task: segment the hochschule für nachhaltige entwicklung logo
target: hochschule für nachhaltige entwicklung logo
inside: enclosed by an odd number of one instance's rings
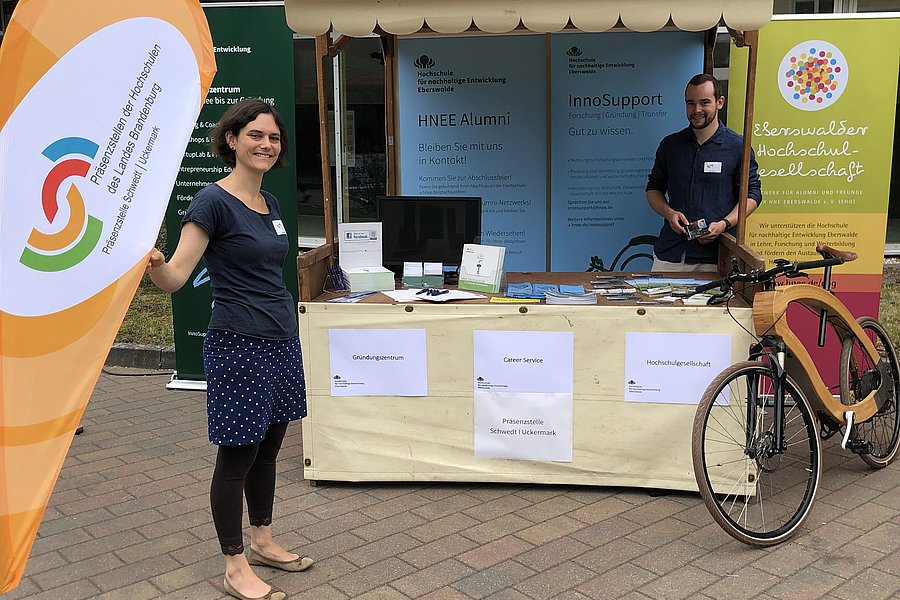
[[[41,154],[53,163],[42,185],[40,202],[47,225],[53,228],[55,233],[45,233],[37,227],[33,228],[20,258],[20,263],[34,270],[44,272],[56,272],[68,269],[82,262],[98,244],[102,233],[103,222],[87,213],[83,196],[75,182],[71,182],[65,195],[69,209],[68,220],[62,228],[54,223],[59,215],[59,189],[73,177],[86,178],[91,163],[79,157],[94,159],[100,146],[82,137],[68,137],[56,141],[45,148]]]
[[[793,107],[806,111],[816,111],[829,107],[838,100],[846,88],[849,74],[848,64],[840,49],[833,44],[820,40],[808,40],[796,45],[785,54],[779,66],[778,79],[778,88],[785,100]]]
[[[436,63],[433,58],[423,54],[414,61],[414,66],[421,69],[429,69],[434,67]]]

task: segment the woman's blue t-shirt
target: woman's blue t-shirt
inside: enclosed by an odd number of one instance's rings
[[[209,327],[248,336],[266,339],[288,339],[297,333],[296,303],[284,284],[282,269],[289,247],[287,233],[281,221],[280,207],[276,198],[267,192],[261,191],[269,210],[269,214],[260,214],[250,209],[240,200],[216,184],[212,184],[196,193],[181,223],[194,223],[206,232],[210,240],[203,257],[209,273],[214,303]]]

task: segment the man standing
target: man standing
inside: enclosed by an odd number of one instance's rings
[[[653,271],[717,271],[718,236],[736,226],[741,171],[742,137],[719,122],[718,114],[725,102],[719,81],[711,75],[700,74],[693,77],[686,86],[685,99],[689,127],[665,137],[660,143],[646,189],[647,199],[652,209],[665,219],[654,248]],[[755,158],[751,155],[749,173],[749,187],[745,214],[750,215],[761,201],[760,182]],[[701,219],[705,220],[706,232],[694,225]]]

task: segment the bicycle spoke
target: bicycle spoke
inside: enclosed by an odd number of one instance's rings
[[[806,400],[788,379],[785,390],[783,426],[784,437],[780,444],[775,437],[775,388],[770,369],[762,363],[750,362],[732,366],[714,380],[701,402],[693,432],[703,440],[694,447],[695,471],[704,500],[719,524],[736,538],[749,543],[768,544],[792,533],[809,512],[819,474],[819,448],[818,429]],[[722,400],[726,388],[731,400],[726,407],[712,400]],[[748,414],[753,414],[753,422],[747,422]],[[756,407],[748,413],[748,406]]]
[[[867,421],[856,424],[851,432],[851,439],[855,445],[854,449],[867,464],[876,468],[883,468],[892,462],[896,456],[900,442],[900,415],[898,409],[900,374],[896,353],[882,325],[870,317],[862,317],[858,321],[865,334],[875,347],[879,360],[875,364],[861,342],[854,337],[849,337],[842,343],[841,360],[841,397],[844,402],[853,403],[861,401],[874,392],[879,411]]]

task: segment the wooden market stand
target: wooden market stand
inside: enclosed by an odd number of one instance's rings
[[[642,404],[623,401],[625,332],[719,333],[732,336],[732,360],[744,359],[752,328],[750,308],[678,307],[507,305],[468,303],[449,305],[399,305],[385,300],[350,304],[315,303],[335,250],[325,77],[326,62],[357,36],[380,35],[384,51],[386,80],[387,194],[397,194],[397,157],[394,98],[396,37],[418,34],[445,35],[525,33],[682,30],[706,32],[704,70],[712,73],[712,51],[718,26],[727,26],[736,45],[749,47],[740,198],[747,198],[758,30],[771,19],[772,0],[685,0],[675,3],[653,0],[557,0],[400,0],[388,3],[377,0],[284,0],[288,24],[297,32],[316,36],[318,92],[325,219],[325,244],[298,257],[300,284],[300,324],[310,414],[303,422],[305,473],[309,480],[499,481],[643,486],[676,489],[696,489],[690,461],[690,426],[695,408],[692,404]],[[575,331],[573,458],[572,463],[476,459],[473,452],[472,335],[475,330]],[[339,397],[331,396],[328,339],[329,329],[424,329],[427,337],[428,396],[415,398],[387,396]],[[719,272],[730,271],[733,256],[743,268],[762,266],[763,260],[744,243],[746,213],[741,201],[736,238],[725,234],[720,245]],[[342,34],[332,42],[330,31]]]

